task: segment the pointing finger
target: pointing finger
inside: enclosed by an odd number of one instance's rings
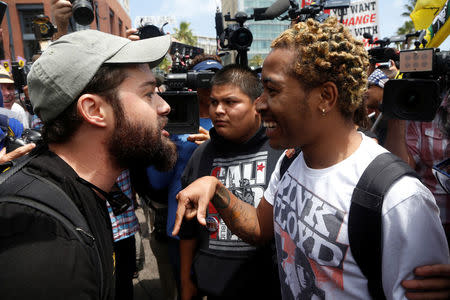
[[[179,193],[176,197],[178,201],[178,207],[176,213],[176,217],[174,227],[172,232],[172,236],[176,236],[179,232],[181,225],[185,212],[186,208],[184,203],[182,202],[184,201],[180,201],[180,196]]]
[[[199,202],[198,204],[197,213],[197,219],[200,224],[204,226],[206,226],[206,213],[209,202],[208,200],[206,201],[205,202],[204,197],[202,197]]]

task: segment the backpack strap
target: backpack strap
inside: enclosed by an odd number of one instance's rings
[[[284,154],[280,167],[280,178],[282,178],[285,173],[288,169],[289,167],[292,163],[297,157],[300,154],[301,150],[302,149],[297,148],[296,147],[295,152],[292,156],[289,157]]]
[[[104,276],[100,253],[97,245],[85,218],[71,199],[62,189],[52,182],[45,178],[22,169],[39,153],[33,153],[13,162],[12,167],[0,175],[0,203],[13,203],[30,207],[40,211],[48,215],[57,220],[81,242],[94,250],[95,255],[94,259],[97,266],[98,274],[100,281],[100,299],[103,299]]]
[[[348,232],[351,251],[356,262],[364,275],[368,280],[368,286],[369,292],[373,299],[385,299],[382,283],[382,219],[381,214],[384,197],[386,193],[395,181],[404,176],[411,176],[419,178],[416,172],[407,164],[402,160],[390,152],[378,155],[364,171],[355,188],[352,195],[348,224]]]

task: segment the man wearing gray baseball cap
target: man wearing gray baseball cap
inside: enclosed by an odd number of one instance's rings
[[[45,142],[23,160],[27,163],[17,172],[20,162],[10,168],[11,176],[0,184],[0,196],[20,196],[46,193],[52,199],[57,194],[55,207],[69,203],[74,207],[66,216],[69,221],[71,212],[79,211],[86,221],[87,227],[75,228],[84,238],[70,232],[59,219],[44,210],[14,202],[4,202],[0,197],[0,263],[2,267],[0,291],[3,299],[114,299],[114,260],[111,224],[106,208],[106,199],[120,213],[124,206],[117,194],[111,192],[115,181],[122,170],[137,165],[154,165],[161,170],[171,169],[176,159],[176,147],[168,138],[169,134],[164,130],[170,108],[168,104],[155,93],[156,81],[151,71],[164,57],[170,46],[170,36],[134,41],[93,30],[86,30],[64,36],[52,44],[34,64],[28,76],[30,96],[35,111],[44,123],[42,134]],[[62,202],[61,191],[70,199]],[[97,249],[95,256],[86,244]],[[36,180],[47,185],[35,185]]]

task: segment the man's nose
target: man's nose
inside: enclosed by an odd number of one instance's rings
[[[255,107],[258,113],[259,113],[263,110],[267,108],[267,97],[265,93],[263,92],[259,97],[255,99]]]
[[[225,109],[223,105],[224,104],[218,103],[218,105],[216,107],[215,113],[218,114],[223,114],[225,113]]]
[[[161,97],[157,94],[156,97],[158,97],[158,101],[159,101],[157,110],[159,115],[167,116],[170,113],[171,109],[170,105]]]

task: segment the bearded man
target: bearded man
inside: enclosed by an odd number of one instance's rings
[[[16,174],[24,173],[48,180],[48,186],[55,186],[64,192],[86,220],[91,234],[86,236],[98,249],[100,264],[88,254],[83,243],[67,231],[61,222],[39,210],[15,203],[0,201],[0,217],[1,229],[0,264],[3,270],[0,280],[2,297],[26,299],[114,299],[114,259],[112,229],[105,202],[114,203],[112,190],[115,180],[124,169],[137,165],[154,164],[158,169],[166,170],[172,167],[176,159],[175,145],[168,139],[168,134],[164,129],[170,109],[169,105],[155,93],[156,81],[151,71],[164,57],[170,46],[170,37],[166,36],[134,42],[124,38],[92,30],[86,30],[64,36],[52,44],[34,64],[28,76],[28,84],[34,109],[44,123],[43,132],[44,144],[31,153],[32,159]],[[21,195],[13,176],[0,185],[1,196]]]

